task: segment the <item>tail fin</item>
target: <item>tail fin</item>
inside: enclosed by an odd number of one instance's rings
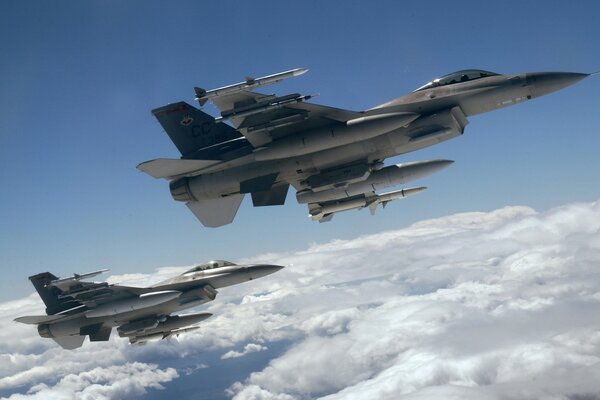
[[[197,150],[230,140],[238,138],[242,136],[237,130],[221,122],[217,123],[213,117],[184,102],[180,102],[171,104],[152,110],[152,113],[157,119],[178,149],[184,157],[192,154]]]
[[[46,312],[49,316],[81,305],[81,303],[71,299],[61,299],[57,296],[61,293],[58,288],[51,286],[47,286],[47,284],[59,278],[48,272],[41,273],[28,277],[32,283],[46,306]]]

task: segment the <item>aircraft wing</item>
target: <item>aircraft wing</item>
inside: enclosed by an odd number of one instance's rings
[[[221,95],[212,99],[213,104],[218,108],[222,115],[244,106],[261,103],[260,102],[275,98],[276,96],[252,92],[248,90],[241,91],[225,95]],[[231,120],[235,127],[239,126],[239,121]]]
[[[69,301],[73,306],[72,311],[84,306],[91,308],[104,303],[116,301],[128,298],[132,298],[151,291],[152,289],[125,286],[110,284],[106,282],[93,282],[83,281],[82,279],[92,277],[108,270],[103,270],[85,274],[74,274],[73,277],[52,280],[45,285],[49,288],[55,288],[57,295],[57,300],[62,302]],[[72,310],[65,310],[64,314]]]
[[[55,322],[59,320],[68,318],[68,315],[62,314],[57,314],[53,315],[41,315],[27,316],[19,317],[14,319],[15,322],[19,322],[24,324],[28,324],[37,325],[46,323]]]
[[[115,285],[110,285],[104,282],[100,283],[92,283],[91,285],[87,285],[81,290],[69,291],[65,292],[60,296],[69,297],[90,308],[93,308],[99,305],[125,299],[138,297],[142,294],[153,291],[151,289],[125,286]]]
[[[304,102],[311,97],[294,94],[280,97],[247,91],[237,92],[212,98],[212,102],[220,109],[222,118],[227,119],[236,127],[255,148],[261,146],[279,138],[304,130],[315,129],[329,125],[336,121],[342,123],[360,117],[363,113]]]

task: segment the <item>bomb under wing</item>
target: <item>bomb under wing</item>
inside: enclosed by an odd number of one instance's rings
[[[296,189],[297,200],[308,205],[311,215],[321,215],[317,208],[328,210],[368,207],[363,199],[375,199],[379,177],[388,176],[393,185],[402,184],[407,180],[398,178],[406,163],[386,167],[383,162],[388,158],[412,152],[462,135],[472,116],[527,101],[562,89],[585,78],[590,74],[563,72],[521,73],[505,75],[476,69],[458,71],[433,80],[405,95],[363,111],[355,111],[308,103],[309,97],[296,93],[280,96],[253,92],[256,88],[305,73],[306,69],[300,68],[211,90],[195,89],[201,107],[209,99],[219,110],[221,115],[216,118],[184,102],[159,107],[152,112],[181,153],[181,159],[155,159],[140,164],[138,168],[156,178],[168,179],[173,199],[184,203],[205,226],[216,227],[232,222],[245,195],[250,193],[254,207],[284,205],[290,184]],[[435,164],[424,167],[417,162],[417,169],[432,171]]]
[[[138,343],[157,338],[166,338],[196,329],[194,325],[210,317],[212,314],[204,312],[179,315],[172,314],[214,300],[218,292],[217,289],[260,278],[281,270],[283,266],[264,264],[240,265],[225,261],[219,260],[199,265],[179,275],[149,287],[136,287],[83,281],[84,278],[94,276],[107,270],[61,279],[48,272],[40,273],[29,278],[46,306],[46,314],[19,317],[14,320],[21,323],[37,325],[39,336],[54,339],[62,348],[71,349],[81,347],[87,335],[91,341],[108,341],[113,327],[117,327],[120,336],[129,338],[130,343]]]

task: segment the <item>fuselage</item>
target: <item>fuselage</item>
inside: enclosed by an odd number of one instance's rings
[[[435,81],[413,92],[365,111],[364,116],[393,113],[417,113],[419,117],[408,125],[359,142],[326,149],[299,156],[266,161],[258,161],[256,152],[200,170],[186,178],[192,193],[200,193],[204,197],[213,198],[240,193],[239,182],[277,173],[276,183],[290,183],[300,189],[304,180],[321,172],[342,165],[357,163],[374,164],[388,158],[421,149],[461,135],[468,121],[468,117],[520,103],[559,89],[584,78],[587,74],[563,73],[530,73],[509,75],[492,75],[470,80],[435,85]],[[339,127],[343,123],[332,121],[331,128]],[[297,132],[297,136],[307,135],[311,132]]]

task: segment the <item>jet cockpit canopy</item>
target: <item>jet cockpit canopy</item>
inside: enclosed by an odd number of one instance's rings
[[[222,260],[211,260],[209,262],[195,266],[195,267],[185,272],[184,274],[212,269],[217,268],[229,266],[235,266],[236,264],[228,261]]]
[[[441,86],[449,85],[457,83],[465,82],[486,77],[500,75],[493,72],[482,70],[470,69],[472,70],[463,70],[459,71],[443,76],[432,81],[418,88],[414,92]]]

